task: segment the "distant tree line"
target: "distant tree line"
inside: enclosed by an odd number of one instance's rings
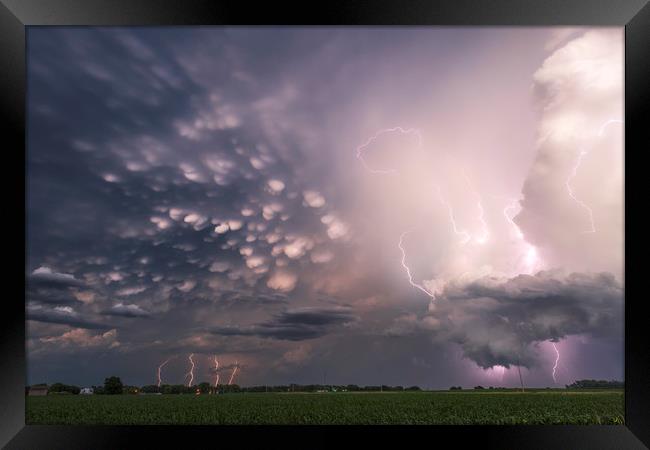
[[[80,388],[76,386],[68,385],[60,383],[55,383],[48,387],[48,392],[52,393],[61,394],[75,394],[73,395],[79,394]]]
[[[611,381],[603,380],[583,379],[585,380],[578,380],[571,384],[566,386],[566,388],[571,389],[605,389],[620,388],[624,388],[624,382],[620,381],[612,380]]]
[[[327,385],[317,384],[301,385],[297,384],[281,385],[263,385],[243,387],[236,384],[213,386],[209,382],[204,382],[191,386],[179,384],[146,385],[141,387],[136,386],[124,385],[119,377],[112,376],[106,378],[103,386],[91,386],[95,395],[136,394],[207,394],[273,392],[385,392],[420,391],[421,387],[415,386],[408,387],[383,385],[359,386],[354,384],[342,385]],[[49,387],[48,391],[52,393],[66,392],[72,394],[80,394],[80,387],[55,383]]]
[[[202,382],[192,386],[188,386],[180,384],[147,385],[140,387],[136,386],[124,385],[119,377],[112,376],[105,379],[103,386],[92,386],[94,395],[103,395],[134,394],[207,394],[273,392],[384,392],[421,391],[421,387],[415,386],[408,387],[383,385],[360,386],[355,384],[341,385],[329,385],[317,384],[301,385],[297,384],[281,385],[263,385],[243,387],[235,384],[214,386],[207,382]],[[624,388],[624,382],[613,380],[598,380],[587,379],[578,380],[571,384],[564,386],[568,389],[603,389]],[[80,393],[80,387],[61,383],[54,383],[48,387],[48,392],[54,394],[71,394],[76,395]],[[474,387],[474,390],[492,390],[505,391],[512,390],[512,388],[492,387],[485,388],[479,385]],[[448,390],[462,390],[462,386],[451,386]],[[31,387],[48,385],[42,383]],[[26,388],[26,395],[30,389]]]

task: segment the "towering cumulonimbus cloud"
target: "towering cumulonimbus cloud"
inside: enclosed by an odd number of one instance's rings
[[[522,209],[513,220],[519,225],[526,239],[536,247],[549,267],[561,266],[571,270],[611,271],[620,279],[622,275],[623,235],[623,42],[621,29],[590,30],[555,51],[534,74],[534,89],[539,109],[539,137],[537,153],[523,187]]]
[[[438,339],[448,339],[460,345],[465,356],[483,368],[516,365],[535,366],[540,355],[530,345],[548,340],[554,342],[571,335],[605,335],[614,339],[620,339],[623,306],[622,273],[622,154],[622,36],[620,30],[595,30],[583,34],[553,52],[535,73],[533,88],[540,113],[538,149],[522,191],[521,210],[513,217],[507,214],[512,202],[503,209],[504,219],[515,227],[517,241],[526,252],[526,258],[534,258],[529,268],[560,268],[578,271],[567,276],[556,270],[525,274],[505,273],[496,266],[481,268],[480,253],[466,254],[461,275],[441,276],[424,282],[424,286],[436,289],[436,295],[415,284],[433,299],[425,316],[407,315],[397,319],[387,334],[398,335],[416,330],[431,332]],[[512,259],[518,256],[498,240],[487,245]],[[411,270],[406,268],[408,280],[413,286]],[[399,249],[406,255],[400,238]]]

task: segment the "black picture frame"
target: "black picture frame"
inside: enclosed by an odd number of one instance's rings
[[[642,169],[640,161],[647,146],[647,127],[643,120],[648,114],[650,94],[650,6],[647,0],[401,0],[328,0],[320,3],[304,2],[282,4],[231,0],[197,1],[130,0],[0,0],[0,110],[4,131],[4,154],[12,158],[3,178],[6,212],[12,215],[13,234],[5,234],[5,243],[15,243],[13,253],[5,253],[8,268],[5,281],[16,286],[17,295],[8,295],[3,299],[2,322],[2,369],[0,373],[0,444],[12,448],[119,448],[198,445],[199,440],[221,446],[232,440],[245,447],[255,440],[265,444],[304,445],[342,444],[352,434],[359,434],[367,447],[379,442],[401,444],[419,441],[429,445],[439,445],[443,440],[456,446],[476,445],[505,449],[526,448],[617,449],[650,447],[650,356],[644,315],[641,311],[646,298],[631,293],[641,289],[640,270],[644,268],[633,255],[643,249],[637,245],[625,246],[625,426],[506,426],[334,427],[256,427],[78,426],[25,426],[25,320],[24,285],[25,249],[14,236],[25,234],[25,226],[18,225],[16,211],[25,211],[26,173],[17,167],[25,166],[25,39],[27,26],[87,25],[91,26],[128,25],[336,25],[567,26],[576,25],[625,27],[625,198],[644,203],[643,197],[635,195],[643,189],[633,171]],[[632,207],[625,209],[626,242],[634,242],[632,212]]]

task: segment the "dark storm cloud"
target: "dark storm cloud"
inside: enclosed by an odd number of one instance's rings
[[[82,315],[78,313],[69,307],[56,307],[52,309],[43,307],[28,307],[26,316],[28,320],[36,321],[40,322],[67,325],[73,327],[87,329],[108,329],[112,327],[95,321],[85,319]]]
[[[325,326],[329,325],[340,324],[356,320],[355,316],[351,314],[351,310],[347,308],[332,309],[305,307],[285,311],[276,317],[277,323],[291,325]]]
[[[76,299],[68,289],[62,289],[58,286],[49,288],[36,288],[29,285],[27,291],[26,299],[29,301],[52,304],[59,304],[63,305],[68,304],[80,304],[81,302]]]
[[[29,286],[33,286],[37,288],[58,288],[77,287],[85,285],[82,281],[77,279],[72,274],[57,273],[46,267],[40,267],[30,274],[27,278],[27,282]]]
[[[74,288],[78,288],[84,286],[83,282],[75,278],[71,274],[57,273],[46,267],[40,267],[26,277],[27,290],[26,295],[27,301],[61,305],[70,304],[79,304],[80,302],[74,297],[73,292]]]
[[[214,327],[209,330],[212,334],[227,336],[254,336],[281,340],[300,341],[321,337],[333,331],[337,326],[356,321],[358,317],[352,314],[350,309],[346,308],[330,309],[305,307],[302,308],[284,311],[277,315],[270,321],[246,327],[237,326],[225,327]]]
[[[511,279],[486,277],[467,284],[449,284],[434,302],[431,310],[423,317],[405,316],[388,330],[388,335],[401,335],[413,333],[428,333],[438,339],[449,339],[461,345],[465,355],[482,367],[519,365],[532,366],[536,364],[536,356],[530,345],[537,342],[550,341],[556,342],[568,336],[581,334],[618,339],[622,338],[623,290],[621,284],[609,273],[586,274],[574,273],[566,276],[559,272],[544,271],[534,275],[520,275]]]
[[[406,118],[417,96],[399,86],[433,86],[431,70],[406,71],[424,60],[461,54],[472,38],[452,33],[326,29],[130,28],[34,29],[28,32],[27,274],[41,267],[52,267],[51,274],[27,275],[27,299],[37,307],[28,311],[29,320],[66,325],[72,330],[44,325],[42,339],[31,339],[36,350],[45,342],[64,343],[70,355],[83,346],[89,362],[101,350],[103,362],[86,371],[78,371],[79,358],[60,359],[61,380],[83,383],[102,381],[109,366],[134,383],[147,380],[165,355],[197,353],[224,355],[222,368],[231,368],[230,357],[256,369],[243,372],[251,384],[272,378],[276,366],[267,362],[307,361],[310,354],[326,357],[352,378],[340,380],[364,383],[381,373],[402,384],[402,366],[393,362],[408,354],[430,355],[431,341],[422,334],[399,340],[378,336],[403,310],[422,314],[421,295],[410,287],[389,249],[397,251],[392,238],[386,247],[375,246],[376,260],[356,250],[367,232],[352,221],[360,212],[351,199],[361,180],[353,149],[367,132]],[[58,357],[55,345],[30,358],[29,372],[50,379],[50,363]],[[106,328],[100,321],[119,323],[119,345],[111,345],[118,331],[98,340],[83,329]],[[295,381],[311,381],[320,368],[312,362],[296,373]],[[395,114],[375,119],[366,114],[386,107]],[[479,293],[486,286],[475,286],[472,295],[493,295],[508,304],[502,293]],[[369,77],[385,72],[389,83],[368,83]],[[455,64],[436,64],[436,76]],[[443,314],[420,320],[444,321]],[[421,374],[421,382],[430,383],[430,374]],[[443,42],[454,42],[454,49],[444,48]],[[391,102],[379,97],[394,92]],[[360,92],[377,101],[366,102]]]

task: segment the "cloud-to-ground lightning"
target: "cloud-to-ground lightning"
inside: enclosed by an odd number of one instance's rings
[[[589,220],[590,224],[590,229],[582,232],[585,233],[595,233],[596,229],[593,214],[593,210],[583,201],[576,197],[571,186],[571,182],[575,177],[580,166],[583,158],[587,153],[584,149],[581,149],[575,164],[573,167],[571,172],[565,183],[569,196],[588,213]]]
[[[371,137],[363,144],[356,148],[356,156],[361,162],[364,167],[370,172],[374,174],[395,174],[399,172],[395,169],[387,169],[383,170],[379,169],[371,169],[363,158],[363,151],[374,141],[381,135],[388,133],[398,132],[404,134],[409,134],[414,133],[418,139],[418,149],[421,145],[422,141],[420,131],[414,128],[405,129],[401,127],[394,127],[380,130]]]
[[[238,362],[236,361],[234,366],[233,371],[229,380],[228,385],[231,385],[235,377],[235,375],[239,367]]]
[[[398,246],[402,253],[401,263],[407,274],[409,282],[412,286],[418,289],[432,298],[435,298],[434,294],[430,292],[422,286],[414,282],[410,269],[406,263],[406,253],[403,246],[403,240],[405,236],[414,230],[410,230],[402,233],[399,240]]]
[[[560,354],[558,349],[555,343],[551,343],[555,351],[556,355],[554,366],[552,370],[552,376],[554,383],[557,383],[556,376],[556,372],[558,365],[559,360],[560,358]]]
[[[190,354],[188,358],[191,365],[190,370],[186,375],[186,378],[189,377],[188,386],[187,384],[188,387],[192,386],[193,381],[194,377],[194,371],[195,365],[193,359],[194,353]]]
[[[160,387],[162,382],[161,373],[161,369],[173,358],[168,358],[168,359],[158,366],[157,373],[157,386]]]
[[[218,370],[219,368],[219,364],[216,354],[214,357],[215,369],[214,367],[215,373],[215,379],[214,386],[217,387],[218,387],[219,379],[219,374]]]

